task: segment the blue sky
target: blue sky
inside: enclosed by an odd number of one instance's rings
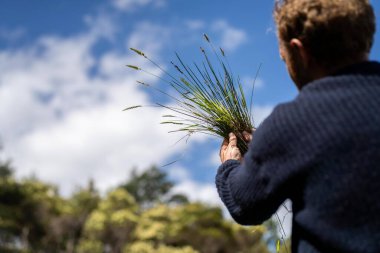
[[[218,150],[221,140],[204,136],[193,136],[189,143],[181,143],[173,146],[180,136],[167,133],[170,129],[159,124],[163,110],[146,108],[128,112],[120,112],[127,106],[137,104],[149,104],[163,98],[136,86],[135,80],[144,80],[165,89],[164,85],[153,78],[127,69],[125,64],[136,64],[160,75],[156,68],[129,51],[128,47],[135,47],[143,50],[163,66],[169,67],[176,51],[188,62],[201,60],[199,46],[206,46],[202,34],[207,33],[214,43],[224,47],[233,70],[248,86],[261,63],[262,67],[254,94],[254,116],[257,124],[265,118],[278,103],[291,100],[297,93],[278,54],[277,43],[272,16],[273,1],[264,0],[257,1],[145,0],[112,0],[108,1],[82,0],[73,1],[55,0],[2,0],[0,11],[0,136],[5,148],[5,156],[12,159],[19,177],[35,175],[47,181],[59,184],[63,193],[68,194],[77,187],[86,184],[89,178],[94,178],[102,192],[127,179],[131,169],[135,167],[142,170],[154,164],[163,165],[179,158],[179,162],[164,168],[178,184],[175,190],[189,194],[192,199],[220,204],[214,185],[214,178],[218,163]],[[379,60],[380,46],[380,36],[377,32],[371,59]],[[380,1],[372,1],[379,17]]]

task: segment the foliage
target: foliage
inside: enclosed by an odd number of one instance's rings
[[[167,180],[166,174],[158,169],[158,168],[153,166],[149,169],[145,171],[140,174],[137,173],[136,169],[133,169],[130,176],[130,180],[121,186],[132,195],[138,204],[145,207],[150,207],[156,202],[162,202],[173,186],[173,184]]]
[[[81,240],[77,248],[77,252],[80,253],[101,253],[105,252],[103,250],[104,246],[102,242],[101,241],[93,240]]]
[[[10,165],[10,162],[0,162],[0,178],[6,178],[12,176],[13,170]]]
[[[121,252],[124,245],[127,243],[132,241],[132,233],[138,221],[137,211],[138,207],[133,197],[126,191],[123,189],[119,188],[108,193],[106,197],[99,204],[98,208],[94,210],[88,218],[85,224],[83,238],[90,240],[82,242],[85,245],[89,245],[88,243],[97,241],[101,242],[113,252]],[[94,247],[97,246],[93,244],[90,245]]]
[[[292,240],[288,239],[284,242],[286,243],[281,243],[279,249],[279,253],[291,253],[291,241]]]
[[[150,207],[143,206],[144,200],[140,203],[123,187],[118,187],[108,192],[106,196],[100,197],[91,180],[87,187],[79,189],[68,198],[60,196],[56,187],[42,182],[35,178],[23,179],[16,179],[13,175],[9,163],[0,162],[1,166],[9,171],[0,177],[0,252],[27,253],[48,253],[52,252],[63,253],[174,253],[237,253],[255,252],[260,253],[268,252],[262,237],[266,230],[262,227],[248,228],[242,227],[224,219],[220,208],[198,203],[178,202],[174,205],[169,201],[173,196],[169,195],[172,184],[162,172],[155,171],[143,180],[152,180],[161,179],[162,185],[171,185],[165,190],[149,199]],[[135,187],[145,187],[153,182],[145,182]],[[160,183],[155,186],[160,188]]]
[[[174,186],[172,182],[168,180],[167,175],[164,171],[160,170],[157,167],[153,166],[138,175],[136,168],[131,171],[130,179],[119,187],[124,189],[133,196],[137,203],[144,209],[149,208],[155,205],[161,203],[172,204],[184,204],[189,202],[187,196],[180,194],[172,194],[171,190]]]
[[[139,224],[137,226],[135,234],[138,241],[147,241],[156,244],[162,244],[174,246],[190,246],[194,249],[200,252],[214,253],[233,252],[266,252],[268,251],[251,251],[256,247],[264,250],[266,247],[261,240],[264,232],[263,228],[258,226],[255,230],[247,229],[224,220],[220,209],[215,207],[209,207],[199,203],[192,203],[190,204],[172,207],[165,205],[160,205],[148,210],[142,214]]]
[[[0,220],[1,240],[5,245],[14,243],[16,235],[19,235],[19,242],[26,248],[36,249],[40,247],[54,249],[59,245],[50,234],[55,220],[59,215],[63,203],[61,198],[56,193],[56,189],[52,186],[43,183],[33,179],[26,180],[22,182],[17,182],[13,177],[8,177],[0,180]]]
[[[123,253],[200,253],[188,246],[182,247],[173,247],[160,244],[160,245],[156,246],[155,247],[153,243],[147,242],[137,242],[130,245],[126,246]]]

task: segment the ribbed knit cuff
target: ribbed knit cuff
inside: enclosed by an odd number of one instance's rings
[[[215,181],[218,192],[219,195],[223,202],[226,206],[232,216],[238,215],[241,211],[240,207],[235,201],[231,193],[230,187],[229,186],[228,179],[230,172],[240,166],[240,162],[236,160],[228,160],[221,165],[218,170]]]

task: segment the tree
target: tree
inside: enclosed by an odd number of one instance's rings
[[[147,242],[137,242],[130,245],[127,245],[124,250],[123,253],[200,253],[188,246],[182,247],[173,247],[160,244],[155,246],[153,243]]]
[[[22,232],[20,228],[21,227],[19,222],[20,210],[19,206],[24,200],[24,196],[21,189],[17,183],[13,180],[12,175],[11,169],[5,164],[1,164],[1,168],[2,172],[4,172],[0,178],[0,252],[12,249],[17,239],[19,239]]]
[[[58,191],[56,187],[42,182],[36,179],[25,179],[19,186],[22,190],[24,197],[23,201],[19,204],[20,210],[19,222],[22,227],[22,239],[24,242],[24,247],[32,249],[34,251],[44,250],[45,252],[49,252],[59,251],[62,247],[60,238],[55,237],[52,232],[52,225],[55,219],[59,218],[62,214],[65,203],[64,199],[58,195]]]
[[[184,247],[189,246],[193,249],[199,252],[211,253],[254,252],[261,253],[268,252],[262,238],[264,231],[262,227],[256,227],[254,231],[247,229],[224,220],[221,209],[216,207],[211,207],[198,203],[186,204],[188,205],[176,206],[158,205],[142,213],[136,228],[135,233],[136,240],[142,241],[156,245],[165,245],[173,247]]]
[[[4,162],[0,160],[0,178],[4,178],[11,177],[13,174],[13,169],[10,165],[10,162]]]
[[[11,177],[13,174],[13,169],[10,164],[10,161],[3,161],[1,158],[0,160],[0,178],[4,178]],[[0,142],[0,153],[2,150],[2,146]]]
[[[138,207],[133,197],[126,191],[123,189],[119,188],[110,192],[109,192],[105,199],[100,202],[98,206],[90,215],[85,223],[83,236],[78,248],[85,252],[87,248],[96,248],[100,247],[98,242],[102,242],[102,253],[107,249],[113,253],[121,253],[125,244],[132,241],[132,234],[138,221],[137,210],[138,212]]]
[[[28,179],[21,182],[16,181],[11,175],[9,177],[0,179],[0,217],[1,245],[5,245],[3,248],[13,249],[17,248],[29,249],[36,252],[40,250],[44,250],[52,252],[57,251],[60,247],[60,241],[53,237],[51,231],[51,225],[55,219],[61,215],[61,208],[64,206],[62,198],[58,196],[57,191],[55,187],[38,181],[34,179]]]
[[[64,248],[66,253],[74,253],[76,248],[83,233],[84,224],[85,224],[89,216],[98,206],[100,200],[100,196],[95,188],[92,179],[86,188],[81,188],[74,192],[72,196],[67,200],[63,208],[64,210],[60,216],[53,220],[51,224],[51,234],[55,237],[62,241],[62,248]]]
[[[94,182],[90,181],[87,187],[79,189],[68,198],[60,197],[57,187],[40,181],[36,178],[16,179],[13,175],[10,163],[0,161],[0,252],[19,253],[48,253],[52,252],[63,253],[230,253],[268,253],[267,249],[263,239],[264,230],[262,226],[251,228],[245,228],[224,219],[220,208],[198,203],[189,203],[187,198],[182,195],[171,195],[170,191],[173,185],[167,178],[166,174],[153,167],[149,170],[139,175],[135,172],[131,180],[122,187],[118,187],[103,197],[99,195],[94,186]],[[129,193],[125,188],[130,188],[134,195]],[[140,202],[135,201],[134,196],[138,196]]]
[[[99,196],[90,182],[88,189],[81,189],[73,195],[70,199],[66,200],[59,196],[58,190],[55,186],[44,183],[35,178],[20,180],[15,179],[13,175],[13,169],[9,162],[0,161],[0,251],[23,252],[30,250],[33,252],[63,252],[72,253],[81,235],[87,217],[97,205],[99,201]]]
[[[169,191],[173,188],[173,183],[168,180],[166,173],[160,170],[157,167],[154,166],[140,174],[138,174],[136,170],[132,170],[131,177],[129,181],[121,186],[123,188],[133,196],[138,204],[144,208],[149,208],[153,206],[157,203],[187,203],[188,201],[187,197],[183,195],[178,194],[171,196]]]

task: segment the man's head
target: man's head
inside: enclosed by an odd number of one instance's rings
[[[367,59],[372,46],[375,30],[375,17],[373,9],[368,0],[277,0],[274,15],[277,26],[281,57],[285,60],[290,74],[299,89],[311,81],[327,75],[345,66],[363,61]]]

